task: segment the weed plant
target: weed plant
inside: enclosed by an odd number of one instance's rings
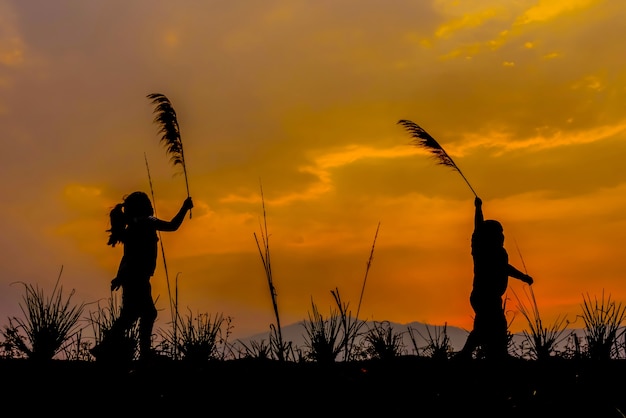
[[[587,346],[587,354],[590,359],[597,360],[608,360],[612,358],[618,358],[620,352],[619,341],[624,332],[622,325],[626,317],[626,309],[623,305],[612,300],[609,294],[605,301],[604,291],[600,300],[596,298],[592,301],[589,295],[583,295],[582,313],[582,318],[585,324],[585,338]]]
[[[231,332],[231,318],[219,314],[211,315],[207,313],[198,314],[194,316],[189,309],[189,314],[183,318],[179,316],[177,326],[171,330],[166,330],[161,332],[162,339],[159,352],[167,354],[170,358],[174,355],[174,351],[181,354],[183,360],[196,363],[205,362],[212,360],[224,360],[227,356],[228,338]]]
[[[530,303],[530,308],[519,297],[513,290],[514,295],[517,300],[519,310],[526,320],[528,325],[528,330],[523,330],[524,340],[520,346],[520,357],[538,360],[545,360],[559,355],[558,347],[570,336],[566,333],[569,322],[565,317],[558,317],[555,322],[548,326],[544,326],[543,322],[540,315],[536,299],[532,290],[532,286],[529,286],[530,291],[524,294]]]
[[[79,331],[79,322],[85,306],[84,302],[75,306],[71,301],[74,291],[65,299],[62,288],[59,284],[63,268],[62,267],[50,297],[46,297],[42,289],[35,285],[18,282],[24,286],[25,292],[22,302],[19,306],[25,318],[15,317],[9,318],[9,324],[1,331],[4,338],[5,353],[18,353],[31,360],[44,361],[50,360],[58,353],[68,346]]]
[[[438,360],[446,360],[450,358],[453,352],[449,336],[447,332],[447,323],[442,326],[434,326],[432,333],[430,325],[426,325],[426,335],[424,335],[418,330],[410,326],[407,329],[414,351],[417,355]],[[417,342],[417,335],[426,343],[424,346],[419,346]]]
[[[306,332],[305,339],[305,345],[308,351],[304,357],[308,360],[313,361],[318,363],[327,364],[335,362],[339,354],[343,349],[341,334],[342,325],[339,313],[332,308],[328,318],[324,318],[318,310],[316,305],[312,300],[312,312],[309,313],[309,320],[302,322]]]
[[[393,328],[388,321],[384,321],[380,322],[374,321],[372,326],[364,336],[365,347],[364,349],[368,358],[384,360],[388,360],[396,358],[404,354],[403,332],[395,332]]]
[[[103,340],[105,335],[109,332],[112,326],[119,316],[121,308],[117,298],[113,294],[107,300],[107,306],[102,307],[98,301],[96,311],[90,311],[88,321],[91,327],[94,338],[94,342],[93,346],[100,344]],[[120,341],[116,341],[118,354],[118,358],[126,360],[132,360],[138,358],[139,354],[138,346],[139,336],[139,325],[137,321],[134,325],[125,331]]]
[[[252,340],[247,344],[239,340],[237,342],[242,348],[239,352],[239,357],[247,358],[251,358],[264,360],[268,360],[272,358],[272,352],[268,342],[263,339],[261,340]]]

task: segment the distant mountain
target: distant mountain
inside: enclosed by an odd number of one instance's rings
[[[377,326],[384,326],[386,330],[390,327],[394,333],[402,334],[402,341],[405,354],[416,354],[415,345],[421,351],[431,341],[441,341],[444,336],[444,331],[448,338],[451,346],[454,351],[459,351],[464,345],[470,330],[448,325],[433,325],[421,323],[416,321],[406,324],[392,322],[366,321],[365,326],[361,329],[362,333]],[[301,321],[282,327],[282,334],[284,342],[291,342],[292,346],[303,349],[306,348],[308,337],[304,325],[304,321]],[[269,343],[269,331],[266,333],[258,333],[245,338],[237,339],[247,345],[252,341]],[[584,338],[584,331],[580,329],[568,329],[560,335],[563,340],[557,345],[558,349],[562,349],[566,343],[565,338],[573,332],[580,338]],[[526,339],[523,333],[516,333],[513,337],[514,344],[517,346]]]
[[[419,322],[413,322],[406,324],[402,324],[393,322],[367,321],[361,331],[364,332],[377,326],[382,326],[386,329],[391,328],[393,333],[397,333],[402,335],[402,341],[406,354],[415,354],[415,344],[420,350],[426,346],[431,339],[437,341],[444,336],[444,330],[454,351],[460,350],[464,344],[469,331],[454,326],[434,325],[430,325]],[[287,342],[292,341],[292,346],[304,349],[306,346],[308,338],[303,320],[295,323],[282,327],[282,334],[283,340]],[[247,345],[252,341],[260,342],[262,341],[269,342],[269,331],[266,333],[258,333],[238,340]],[[412,332],[413,340],[411,337]]]

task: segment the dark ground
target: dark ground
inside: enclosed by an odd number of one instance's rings
[[[193,365],[180,361],[162,360],[145,364],[137,362],[124,366],[89,362],[55,361],[45,364],[37,364],[27,360],[0,360],[0,400],[3,412],[14,411],[14,415],[81,416],[129,416],[136,413],[143,417],[227,416],[320,417],[380,416],[391,417],[559,417],[623,418],[621,411],[626,411],[626,360],[599,362],[556,359],[546,362],[513,359],[498,363],[476,360],[466,362],[442,361],[406,356],[390,361],[370,361],[354,363],[337,363],[325,366],[313,363],[298,364],[254,359],[232,360]]]

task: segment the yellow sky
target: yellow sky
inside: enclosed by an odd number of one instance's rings
[[[264,195],[273,277],[282,325],[306,319],[314,301],[323,315],[335,307],[330,290],[338,289],[343,300],[364,319],[471,326],[472,311],[468,301],[472,277],[470,238],[473,226],[474,195],[457,172],[437,164],[427,152],[412,145],[410,136],[396,121],[407,118],[421,125],[447,150],[484,202],[485,217],[502,221],[511,263],[535,277],[533,288],[545,324],[564,316],[575,322],[585,295],[626,302],[623,249],[626,237],[626,113],[625,3],[606,0],[355,1],[90,1],[0,0],[0,116],[3,149],[0,219],[0,319],[19,314],[23,287],[10,283],[26,281],[50,292],[62,267],[61,284],[77,303],[105,301],[123,249],[106,246],[109,210],[127,194],[138,189],[150,193],[147,159],[158,216],[170,219],[187,195],[180,167],[173,167],[159,139],[147,93],[165,93],[177,109],[194,211],[177,232],[162,234],[171,287],[176,281],[181,309],[231,317],[235,338],[268,330],[275,317],[255,236],[262,233]],[[165,269],[161,258],[152,284],[162,327],[169,317]],[[527,286],[511,278],[508,308],[513,319],[516,303],[512,291],[522,295]],[[378,224],[373,258],[360,307],[359,299]],[[525,328],[520,314],[512,322],[514,332]]]

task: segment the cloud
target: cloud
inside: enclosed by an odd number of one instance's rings
[[[599,2],[596,0],[572,0],[574,1],[562,0],[555,1],[549,0],[543,0],[529,8],[518,20],[518,24],[530,24],[539,22],[544,23],[549,20],[553,20],[575,11],[585,10],[594,6]]]

